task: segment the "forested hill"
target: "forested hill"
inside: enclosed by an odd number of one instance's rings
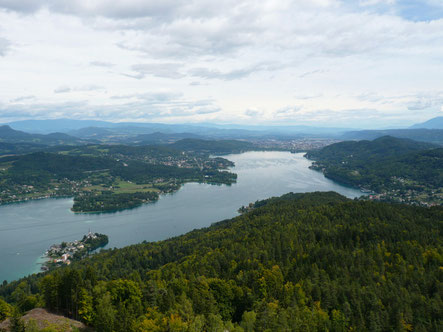
[[[41,144],[52,145],[75,144],[84,144],[85,141],[69,135],[62,133],[52,133],[47,135],[26,133],[26,132],[15,130],[5,124],[0,127],[0,142],[11,143],[16,143]]]
[[[252,211],[233,219],[220,222],[208,228],[194,231],[182,236],[155,243],[147,243],[106,251],[62,269],[3,285],[0,289],[0,296],[26,310],[36,305],[44,305],[48,308],[82,320],[100,331],[371,331],[439,331],[443,329],[442,275],[443,255],[443,207],[426,208],[375,202],[352,201],[333,193],[313,193],[309,194],[291,194],[262,202]]]
[[[371,141],[367,140],[357,141],[346,141],[333,144],[318,150],[308,151],[307,156],[314,159],[318,158],[324,160],[340,162],[346,161],[379,158],[390,158],[394,156],[404,155],[411,152],[426,150],[439,147],[429,143],[420,142],[408,139],[397,138],[390,136],[384,136]]]
[[[333,144],[322,149],[308,152],[306,156],[315,161],[312,168],[322,170],[327,177],[352,186],[367,188],[384,195],[383,197],[404,202],[442,204],[443,200],[443,148],[438,148],[431,144],[387,136],[371,141],[349,141]]]
[[[181,185],[187,182],[194,182],[218,184],[233,184],[236,180],[236,174],[221,170],[234,166],[232,162],[222,158],[210,158],[206,155],[185,153],[168,147],[148,146],[133,147],[125,146],[89,145],[87,146],[63,147],[52,148],[59,153],[37,152],[29,154],[0,157],[0,203],[47,197],[74,196],[73,211],[78,212],[110,212],[139,206],[145,203],[157,200],[160,193],[169,193],[179,189]]]

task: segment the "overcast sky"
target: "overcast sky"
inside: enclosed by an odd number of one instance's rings
[[[180,123],[203,122],[252,124],[298,124],[368,128],[410,125],[443,114],[443,0],[246,0],[10,0],[0,0],[0,122],[27,119],[61,118]]]

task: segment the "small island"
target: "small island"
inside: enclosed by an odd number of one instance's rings
[[[80,260],[88,255],[93,251],[107,245],[109,241],[107,235],[103,234],[88,232],[89,233],[83,236],[82,240],[77,240],[70,242],[63,242],[60,244],[54,244],[45,252],[45,256],[49,259],[41,266],[42,271],[47,271],[65,265],[70,265],[72,261]]]

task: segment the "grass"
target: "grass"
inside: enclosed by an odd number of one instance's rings
[[[159,190],[155,188],[152,187],[152,184],[138,184],[126,181],[119,180],[114,183],[114,190],[112,190],[116,193],[125,193],[146,192],[158,192]]]

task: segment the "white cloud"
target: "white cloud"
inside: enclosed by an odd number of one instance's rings
[[[32,95],[25,95],[27,96],[22,96],[15,98],[11,100],[11,103],[18,103],[28,101],[37,99],[36,98],[36,97]]]
[[[383,4],[384,5],[392,5],[396,4],[396,0],[360,0],[359,3],[359,5],[364,6],[370,6]]]
[[[441,104],[434,92],[439,86],[443,72],[443,19],[411,20],[402,11],[401,2],[388,0],[341,1],[335,0],[263,0],[187,0],[144,1],[140,0],[94,0],[60,1],[53,0],[11,1],[0,0],[0,84],[8,88],[0,90],[0,101],[3,105],[0,120],[13,109],[25,116],[45,116],[31,111],[33,106],[48,107],[46,117],[65,112],[64,117],[72,116],[138,119],[143,116],[168,121],[205,121],[221,119],[228,121],[259,121],[290,120],[295,122],[324,121],[355,121],[385,114],[390,121],[411,122],[438,114]],[[145,91],[168,91],[163,101],[153,92],[144,99]],[[426,0],[427,6],[441,7],[438,1]],[[24,96],[35,96],[35,99],[19,99]]]
[[[0,56],[5,56],[9,50],[11,44],[7,39],[0,37]]]
[[[71,88],[67,86],[63,86],[56,88],[54,91],[54,93],[64,93],[71,92]]]
[[[136,72],[136,74],[126,74],[124,75],[138,79],[146,78],[144,77],[148,76],[153,76],[158,77],[175,79],[182,78],[184,75],[180,73],[180,69],[182,66],[182,64],[176,63],[149,63],[147,64],[136,64],[131,66],[132,71]]]
[[[114,66],[115,65],[109,62],[101,61],[92,61],[91,60],[90,65],[94,66],[101,67],[109,68]]]

